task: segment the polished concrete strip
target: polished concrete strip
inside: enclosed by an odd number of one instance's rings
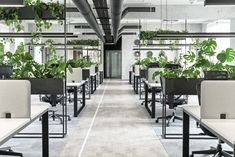
[[[156,135],[153,128],[153,123],[146,112],[140,104],[138,96],[133,93],[130,85],[120,80],[111,80],[105,82],[97,91],[79,118],[75,131],[69,135],[65,146],[60,155],[62,157],[144,157],[148,156],[155,157],[163,157],[168,156],[158,137]]]

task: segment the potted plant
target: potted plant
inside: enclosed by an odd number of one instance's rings
[[[60,56],[59,58],[56,54],[52,54],[48,62],[44,64],[40,64],[34,61],[33,57],[27,52],[25,52],[23,43],[22,43],[17,47],[16,52],[13,53],[9,52],[5,53],[3,58],[4,62],[13,67],[13,70],[12,79],[26,79],[30,81],[31,83],[31,93],[34,94],[63,94],[63,89],[64,84],[63,81],[65,77],[65,72],[66,64]]]
[[[234,75],[234,66],[229,65],[228,63],[234,61],[235,57],[235,52],[232,48],[228,48],[219,53],[216,53],[217,44],[215,40],[209,39],[201,42],[197,40],[194,44],[196,46],[180,59],[177,63],[185,63],[187,66],[183,68],[171,69],[166,69],[160,72],[155,72],[154,76],[159,75],[162,77],[162,86],[164,94],[181,95],[196,95],[196,85],[202,81],[202,75],[201,75],[203,71],[228,71],[230,77]]]

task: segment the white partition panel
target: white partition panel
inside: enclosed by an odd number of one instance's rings
[[[67,72],[67,83],[78,83],[82,81],[82,69],[80,68],[73,68],[73,72],[71,73],[68,69]]]
[[[10,113],[11,114],[11,118],[30,118],[31,112],[31,86],[29,81],[25,80],[0,80],[0,118],[4,118],[6,117],[6,113]]]
[[[226,114],[227,119],[234,119],[235,117],[235,95],[234,97],[235,91],[235,81],[230,81],[224,80],[226,81],[203,81],[201,85],[201,118],[204,119],[220,119],[220,115],[222,114]]]

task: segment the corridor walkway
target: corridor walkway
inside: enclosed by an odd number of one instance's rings
[[[128,83],[120,80],[106,80],[104,84],[99,87],[92,99],[93,100],[88,101],[87,106],[80,116],[78,122],[75,127],[74,131],[67,136],[68,139],[66,144],[60,155],[62,157],[148,157],[164,157],[168,156],[160,141],[156,135],[153,128],[153,124],[150,120],[148,115],[142,105],[140,107],[140,102]]]

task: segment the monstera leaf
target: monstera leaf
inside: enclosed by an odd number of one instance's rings
[[[232,62],[235,58],[235,51],[231,48],[227,48],[227,49],[222,51],[222,52],[217,55],[217,59],[222,63],[228,62]]]

